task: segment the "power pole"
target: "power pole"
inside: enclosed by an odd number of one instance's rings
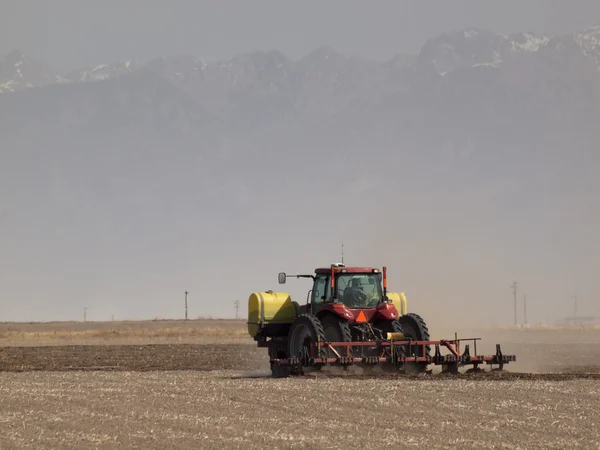
[[[239,300],[237,300],[234,302],[234,306],[236,311],[236,317],[235,315],[236,320],[238,319],[239,315],[238,315],[240,303]]]
[[[86,322],[87,318],[87,309],[88,311],[89,307],[84,307],[84,320],[82,321]]]
[[[188,302],[187,298],[189,293],[186,289],[185,294],[185,320],[188,320]]]
[[[513,288],[514,309],[514,325],[517,326],[517,283],[515,280],[511,286],[512,290]]]
[[[527,325],[527,297],[525,293],[523,296],[524,314],[524,324]]]

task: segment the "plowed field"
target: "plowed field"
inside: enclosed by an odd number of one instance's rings
[[[518,362],[507,366],[508,372],[467,375],[437,375],[417,377],[328,370],[290,379],[270,379],[266,349],[258,349],[232,326],[222,333],[213,327],[209,333],[200,325],[178,335],[174,325],[167,334],[160,326],[151,332],[131,330],[133,345],[123,345],[127,334],[121,330],[109,330],[105,345],[95,345],[104,332],[86,334],[86,330],[40,330],[43,346],[35,346],[35,330],[9,330],[11,342],[0,349],[0,448],[312,448],[402,448],[414,445],[426,448],[600,448],[600,331],[504,332],[485,337],[488,354],[496,342],[502,343],[504,352],[517,354]],[[189,342],[181,344],[154,342],[161,333],[171,341]],[[71,345],[48,345],[48,340],[65,341]]]
[[[258,352],[254,346],[246,344],[241,345],[231,344],[171,344],[159,345],[152,344],[148,345],[80,345],[32,347],[10,347],[0,348],[0,371],[18,372],[29,371],[72,371],[76,370],[95,371],[149,371],[158,370],[163,371],[184,370],[208,371],[220,369],[258,369],[260,360],[268,361],[265,352]]]
[[[410,446],[429,448],[598,448],[600,441],[600,384],[598,380],[572,379],[565,381],[539,379],[434,379],[426,380],[337,377],[329,378],[272,379],[236,371],[154,371],[150,372],[38,372],[0,374],[0,448],[182,448],[262,449],[267,448],[404,448]]]

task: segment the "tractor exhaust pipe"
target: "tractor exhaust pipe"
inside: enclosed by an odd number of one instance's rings
[[[331,290],[332,296],[334,303],[338,302],[338,294],[335,290],[335,271],[333,263],[331,266],[331,281],[330,279],[331,286]]]
[[[387,300],[387,267],[385,266],[383,266],[383,298],[386,302]]]

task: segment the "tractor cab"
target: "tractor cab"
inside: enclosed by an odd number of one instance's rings
[[[313,311],[324,303],[340,303],[349,308],[375,308],[383,299],[383,292],[381,284],[381,272],[377,269],[358,267],[349,267],[334,265],[333,270],[329,268],[322,268],[316,269],[312,290],[309,294]]]
[[[348,267],[339,263],[323,268],[316,268],[314,275],[295,275],[296,277],[313,278],[313,285],[307,295],[307,304],[300,307],[302,313],[311,313],[320,317],[324,313],[328,311],[350,322],[370,322],[375,319],[384,318],[388,320],[398,318],[398,311],[387,295],[386,267],[383,268],[383,272],[376,268],[368,267]],[[279,273],[279,281],[282,285],[286,280],[286,273]]]

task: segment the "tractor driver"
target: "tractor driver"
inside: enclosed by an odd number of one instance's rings
[[[376,286],[374,283],[375,280],[369,279],[371,277],[353,277],[349,286],[344,289],[344,304],[351,307],[366,307],[373,306],[380,300]],[[364,287],[368,288],[366,293]],[[361,283],[365,280],[366,284]]]

